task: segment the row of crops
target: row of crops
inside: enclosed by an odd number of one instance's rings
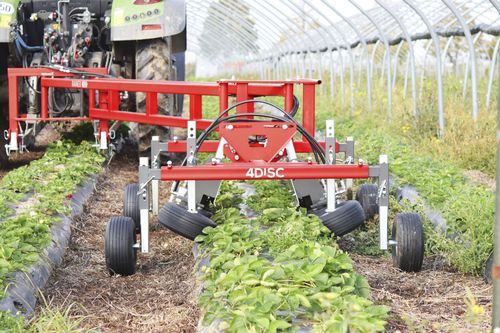
[[[42,158],[8,173],[0,182],[0,299],[4,298],[13,272],[25,271],[40,259],[44,249],[51,243],[51,226],[60,221],[61,214],[67,214],[71,209],[70,203],[71,197],[77,187],[89,176],[97,173],[101,170],[104,159],[89,142],[82,142],[79,146],[69,142],[60,141],[50,146]],[[0,331],[11,332],[20,330],[24,327],[22,318],[13,318],[9,312],[0,312]]]
[[[309,215],[303,210],[297,210],[291,193],[280,181],[255,181],[256,193],[243,202],[260,215],[254,218],[243,216],[235,205],[242,202],[236,195],[243,191],[228,182],[224,184],[223,193],[217,200],[219,209],[213,218],[219,225],[215,228],[205,228],[206,235],[198,236],[197,241],[201,243],[202,258],[209,258],[209,263],[201,267],[203,290],[199,303],[204,314],[203,324],[221,331],[240,332],[274,332],[302,327],[312,332],[370,332],[383,331],[388,309],[384,306],[374,305],[369,298],[369,287],[365,279],[354,271],[351,258],[338,247],[330,232],[315,215]]]

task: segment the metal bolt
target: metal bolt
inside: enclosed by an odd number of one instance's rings
[[[167,168],[170,168],[168,169],[172,168],[172,161],[169,160],[167,163]]]
[[[358,164],[362,166],[363,164],[364,166],[364,162],[363,159],[360,158],[358,161]]]
[[[212,161],[212,165],[216,165],[217,163],[217,159],[216,158],[212,158],[211,163]]]
[[[288,129],[288,125],[284,124],[283,126],[282,124],[282,129],[284,130]]]
[[[229,125],[228,126],[227,124],[226,129],[231,130],[235,127],[231,124]]]
[[[176,144],[178,140],[178,138],[179,137],[175,136],[174,135],[173,140]]]
[[[240,159],[239,155],[235,155],[234,158],[235,160],[239,160]]]
[[[312,164],[312,157],[309,156],[307,159],[307,163],[310,164]]]

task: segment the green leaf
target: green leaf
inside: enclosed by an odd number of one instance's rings
[[[269,331],[270,333],[274,333],[278,331],[276,330],[285,330],[291,327],[291,324],[283,320],[275,320],[271,322],[269,326]]]

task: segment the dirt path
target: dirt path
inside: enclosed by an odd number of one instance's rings
[[[392,267],[390,257],[373,257],[351,254],[357,270],[367,278],[372,290],[372,297],[377,303],[387,305],[391,307],[390,319],[387,328],[388,332],[441,332],[490,332],[492,286],[485,283],[481,278],[454,272],[443,266],[438,258],[425,258],[423,271],[416,273],[404,273]],[[474,317],[468,317],[471,309],[465,304],[468,288],[477,300],[477,304],[482,306],[485,312]]]
[[[64,307],[74,303],[81,305],[72,308],[73,314],[86,316],[83,325],[88,328],[94,328],[106,332],[191,332],[195,330],[199,316],[195,298],[193,266],[194,262],[191,250],[192,243],[160,227],[153,221],[153,229],[150,235],[151,252],[146,255],[139,254],[138,273],[130,277],[110,277],[106,270],[103,251],[105,226],[111,216],[121,214],[123,189],[128,183],[137,181],[137,166],[135,160],[124,156],[118,156],[112,162],[108,170],[99,180],[96,193],[87,206],[84,215],[74,224],[72,232],[72,242],[62,265],[58,268],[43,292],[51,306]],[[164,193],[167,186],[163,186]]]

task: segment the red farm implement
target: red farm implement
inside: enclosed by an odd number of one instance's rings
[[[272,81],[221,80],[216,83],[126,80],[107,77],[102,69],[62,71],[51,68],[9,69],[10,127],[5,135],[9,138],[8,151],[22,150],[24,138],[31,124],[42,121],[93,121],[98,146],[106,150],[112,137],[110,121],[123,121],[187,129],[187,139],[160,141],[158,137],[152,137],[151,156],[140,158],[139,183],[129,185],[125,190],[123,216],[112,218],[106,230],[106,260],[110,272],[126,275],[133,274],[136,269],[136,251],[149,252],[149,214],[159,214],[159,220],[162,225],[192,240],[207,226],[216,226],[210,218],[210,207],[218,194],[221,180],[289,180],[299,205],[317,216],[339,237],[358,227],[367,219],[379,214],[380,248],[387,249],[391,245],[395,265],[404,270],[417,272],[421,268],[423,256],[423,234],[421,221],[417,214],[409,213],[398,214],[393,224],[392,239],[388,239],[389,172],[388,158],[381,154],[378,165],[368,165],[361,160],[355,163],[354,152],[354,141],[350,139],[343,143],[336,140],[333,120],[326,121],[324,141],[315,139],[315,88],[319,81],[306,79],[300,80]],[[89,109],[81,116],[60,118],[51,113],[48,98],[48,89],[69,89],[87,91]],[[40,76],[41,110],[37,117],[19,114],[17,103],[18,97],[17,83],[20,77]],[[185,118],[159,114],[157,108],[158,94],[189,95],[189,112]],[[123,110],[121,99],[124,94],[141,92],[146,94],[145,114]],[[219,115],[214,119],[203,119],[202,100],[204,96],[216,96],[219,100]],[[370,179],[377,179],[377,184],[363,184],[358,191],[356,200],[341,201],[341,194],[351,185],[352,179]],[[159,209],[159,181],[173,181],[172,193],[175,199]],[[185,153],[186,157],[180,165],[175,165],[164,157],[169,153]],[[276,96],[283,99],[284,109],[257,97]],[[300,122],[296,118],[300,104],[293,92],[301,86],[302,104]],[[199,152],[210,153],[211,157],[203,162],[199,160]],[[230,106],[230,99],[235,97],[235,103]]]

